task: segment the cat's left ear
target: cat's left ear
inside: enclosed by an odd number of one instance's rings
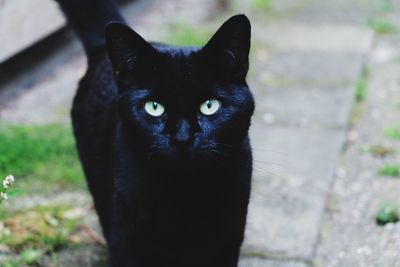
[[[213,63],[217,64],[218,68],[222,68],[226,69],[236,76],[246,76],[248,70],[251,35],[251,23],[245,15],[236,15],[227,20],[212,37],[202,50],[202,53],[206,54],[209,60],[213,61]]]

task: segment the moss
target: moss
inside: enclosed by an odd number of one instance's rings
[[[385,129],[384,133],[385,137],[389,138],[390,139],[400,139],[400,128],[396,127],[391,127],[386,129]]]
[[[378,212],[375,218],[376,223],[379,225],[384,225],[388,223],[395,223],[399,221],[399,215],[397,207],[391,204],[384,204]]]
[[[376,8],[378,12],[383,14],[393,12],[394,10],[394,6],[392,0],[378,0],[380,1],[376,1]]]
[[[357,81],[356,88],[356,98],[357,102],[360,102],[364,100],[366,96],[367,86],[367,81],[364,79],[360,79]]]
[[[20,253],[26,251],[41,251],[44,253],[49,251],[53,251],[66,246],[71,243],[69,236],[77,230],[78,224],[77,220],[64,217],[65,212],[71,209],[70,207],[61,205],[53,205],[51,206],[39,206],[32,209],[18,211],[7,215],[6,219],[1,222],[0,229],[0,243],[15,252]]]
[[[392,155],[396,152],[394,148],[382,145],[372,145],[365,148],[365,151],[372,154],[373,156],[378,157],[384,157]]]
[[[398,32],[396,25],[386,18],[384,17],[379,17],[375,18],[368,20],[367,25],[375,31],[375,32],[383,34],[395,33]]]
[[[362,116],[365,110],[365,106],[361,103],[357,103],[357,104],[353,106],[351,111],[350,118],[350,124],[353,126],[357,123]]]
[[[396,177],[400,177],[400,166],[398,165],[387,165],[382,167],[378,170],[378,174],[383,176]]]
[[[59,204],[55,205],[45,205],[32,208],[6,212],[0,208],[0,239],[1,249],[7,252],[6,258],[0,263],[0,267],[28,266],[44,266],[41,264],[51,262],[51,266],[58,266],[59,259],[57,253],[65,248],[74,249],[79,249],[84,246],[97,242],[87,231],[87,226],[85,226],[85,217],[93,211],[64,204]]]
[[[358,102],[362,102],[365,99],[367,92],[368,85],[369,69],[366,65],[363,69],[361,74],[356,84],[356,94],[355,94],[357,103]]]

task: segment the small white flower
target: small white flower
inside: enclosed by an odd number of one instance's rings
[[[8,199],[8,197],[7,193],[3,192],[0,192],[0,198],[6,200]]]
[[[5,179],[11,183],[12,185],[15,181],[15,177],[12,175],[8,175],[8,177],[7,175]]]
[[[14,183],[15,179],[15,177],[11,175],[7,175],[9,176],[6,176],[3,182],[3,188],[6,189],[10,187]]]

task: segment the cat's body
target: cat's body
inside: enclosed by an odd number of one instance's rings
[[[254,107],[254,103],[245,81],[247,70],[250,31],[248,20],[243,16],[236,16],[226,23],[204,48],[174,47],[161,44],[149,44],[127,27],[120,24],[111,24],[107,29],[107,38],[103,33],[105,25],[112,21],[124,22],[109,0],[58,0],[72,25],[82,40],[88,56],[88,70],[81,82],[73,104],[72,115],[74,130],[80,157],[110,251],[111,266],[154,267],[236,267],[245,226],[252,168],[252,155],[247,132]],[[234,44],[225,41],[232,35]]]

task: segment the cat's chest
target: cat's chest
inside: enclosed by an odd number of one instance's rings
[[[141,197],[136,198],[131,201],[132,207],[126,210],[128,216],[138,228],[157,230],[169,232],[182,231],[182,229],[190,231],[196,228],[209,228],[215,226],[219,222],[227,218],[227,212],[232,204],[237,201],[237,197],[227,190],[228,186],[224,189],[211,184],[205,185],[197,185],[195,184],[188,186],[181,184],[173,186],[162,184],[156,187],[145,189],[140,193]]]
[[[233,214],[227,214],[221,202],[216,199],[212,201],[207,201],[207,194],[203,194],[203,199],[183,199],[178,203],[172,200],[175,198],[168,199],[159,199],[159,202],[146,207],[142,212],[137,214],[138,219],[132,226],[133,240],[141,240],[150,244],[158,244],[162,247],[171,246],[176,246],[177,249],[194,249],[192,248],[181,248],[182,244],[194,244],[209,249],[210,244],[216,244],[220,240],[224,240],[223,236],[230,236],[232,232],[228,233],[230,228],[229,224],[236,224],[232,218],[234,218]]]
[[[137,240],[145,239],[157,243],[173,239],[184,243],[190,241],[187,239],[194,239],[201,243],[210,243],[217,236],[230,232],[238,224],[243,223],[236,220],[243,217],[246,212],[247,196],[249,188],[243,185],[237,174],[224,170],[201,171],[184,176],[174,175],[161,172],[151,176],[144,170],[139,173],[136,168],[134,175],[124,181],[142,181],[135,183],[135,190],[126,190],[124,196],[127,204],[123,214],[124,220],[129,221],[132,236]]]
[[[143,201],[132,204],[139,207],[143,214],[137,214],[136,216],[142,218],[144,223],[148,223],[153,222],[161,225],[170,224],[178,225],[182,224],[189,225],[195,225],[199,223],[205,223],[213,220],[223,212],[224,204],[223,197],[218,195],[216,191],[199,187],[195,191],[191,188],[181,187],[171,189],[165,188],[150,189],[142,193],[148,197],[140,199]]]

